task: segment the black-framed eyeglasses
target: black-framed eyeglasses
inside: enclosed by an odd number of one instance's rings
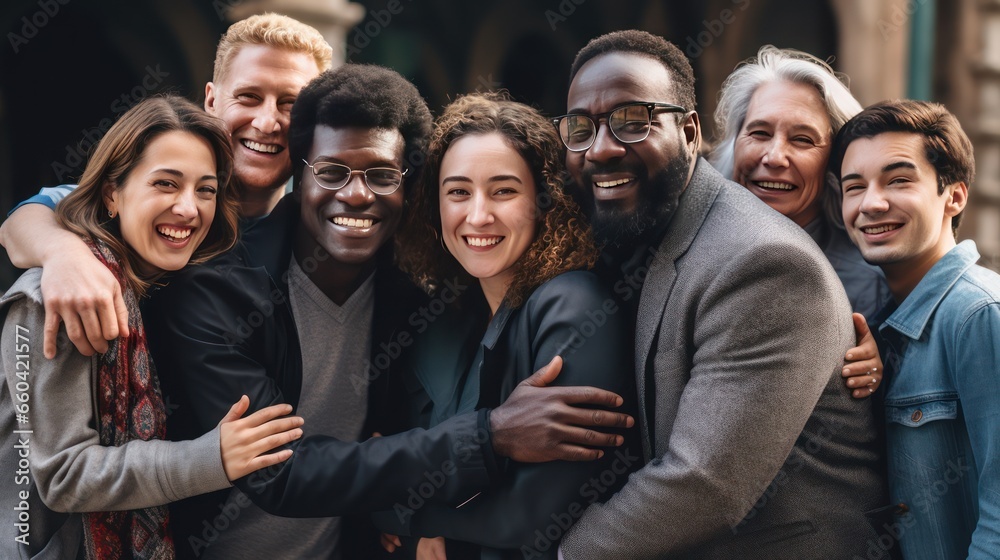
[[[394,168],[382,167],[371,168],[364,170],[353,170],[346,165],[330,162],[319,162],[312,164],[303,159],[304,164],[312,170],[317,182],[322,188],[330,190],[338,190],[347,185],[355,174],[362,174],[366,185],[374,194],[384,196],[393,194],[400,186],[403,178],[408,170],[399,170]]]
[[[649,102],[634,102],[621,105],[607,112],[595,115],[579,114],[570,114],[557,117],[552,119],[564,144],[569,151],[580,152],[589,149],[595,141],[600,121],[605,118],[613,135],[620,141],[627,144],[641,142],[648,137],[654,111],[661,111],[675,113],[687,113],[686,108],[673,104]]]

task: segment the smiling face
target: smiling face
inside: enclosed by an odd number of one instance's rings
[[[215,214],[218,185],[215,157],[211,145],[204,139],[189,132],[171,131],[157,136],[146,147],[139,162],[116,190],[109,189],[105,203],[118,217],[123,240],[144,261],[140,274],[148,278],[163,272],[179,270],[186,265],[211,228]]]
[[[743,126],[735,141],[734,150],[734,179],[771,207],[804,227],[819,216],[827,163],[831,147],[831,126],[828,114],[817,90],[809,85],[782,81],[762,84],[753,94]]]
[[[916,134],[893,132],[854,140],[847,148],[840,171],[843,194],[843,216],[850,238],[857,245],[866,261],[883,267],[892,286],[894,279],[908,277],[918,279],[956,244],[951,228],[951,218],[964,209],[968,188],[963,182],[946,186],[943,194],[938,194],[937,173],[926,157],[922,137]]]
[[[261,45],[244,45],[230,61],[228,68],[220,82],[206,84],[205,110],[223,120],[231,133],[235,162],[235,175],[241,188],[248,191],[273,190],[280,188],[290,177],[291,171],[287,140],[290,110],[300,90],[313,78],[319,74],[319,68],[310,54]]]
[[[333,263],[354,266],[374,266],[376,253],[392,238],[397,229],[402,215],[405,186],[401,186],[391,195],[376,195],[366,186],[363,174],[354,174],[345,186],[335,191],[322,188],[309,167],[304,167],[296,191],[301,198],[301,218],[299,242],[295,253],[301,258],[313,254],[319,246],[332,256]],[[357,172],[377,167],[388,167],[402,170],[404,139],[398,130],[350,127],[335,128],[319,124],[315,129],[308,163],[329,162],[345,165]]]
[[[533,241],[537,230],[536,185],[528,164],[517,151],[508,145],[500,133],[465,136],[452,143],[442,158],[439,176],[439,194],[442,236],[446,247],[468,273],[480,280],[483,289],[494,310],[503,298],[514,272],[514,265],[525,253]]]
[[[620,244],[630,244],[652,226],[670,218],[693,170],[700,133],[696,114],[682,115],[671,113],[654,112],[650,131],[647,139],[626,145],[615,138],[604,121],[600,123],[594,143],[587,151],[566,153],[566,166],[577,185],[592,191],[594,199],[593,231],[599,240]],[[594,115],[610,111],[624,104],[636,102],[677,103],[671,92],[671,79],[668,71],[658,60],[636,54],[613,52],[596,56],[582,66],[571,83],[568,95],[568,112]]]

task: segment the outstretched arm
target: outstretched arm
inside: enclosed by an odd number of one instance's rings
[[[294,338],[294,324],[287,307],[287,298],[273,298],[272,286],[244,266],[220,265],[218,261],[183,271],[153,297],[147,307],[147,315],[157,318],[146,327],[161,377],[173,384],[190,406],[185,417],[196,423],[195,434],[209,428],[241,394],[249,395],[252,407],[294,401],[295,397],[284,394],[299,380],[298,345],[278,348]],[[455,476],[441,476],[432,500],[450,504],[460,503],[487,487],[496,471],[487,411],[483,410],[452,418],[430,430],[418,429],[361,442],[343,441],[321,434],[309,434],[292,444],[293,456],[278,468],[261,471],[235,482],[259,507],[271,513],[291,517],[321,517],[382,510],[409,499],[409,493],[440,473],[453,472]],[[528,447],[517,445],[511,447],[538,458],[579,456],[579,452],[543,448],[545,441],[532,441]],[[516,418],[500,422],[506,426],[531,426],[552,421],[542,418]],[[589,392],[601,403],[619,398],[607,392],[594,390]]]
[[[83,241],[77,236],[61,227],[50,207],[42,204],[25,204],[14,211],[0,227],[0,239],[14,265],[20,268],[43,267],[42,291],[45,296],[46,322],[44,332],[44,353],[47,358],[54,358],[60,322],[65,323],[66,333],[79,352],[86,356],[107,351],[107,342],[121,335],[128,336],[127,316],[119,285],[113,275],[97,260]]]
[[[30,447],[32,473],[42,501],[55,511],[71,512],[124,510],[149,507],[228,487],[220,453],[219,429],[214,429],[193,441],[171,442],[156,440],[130,442],[120,447],[101,446],[93,406],[96,367],[90,359],[70,350],[66,341],[55,360],[42,359],[38,346],[42,325],[42,307],[25,298],[11,304],[3,327],[2,352],[6,386],[17,409],[28,421],[14,429],[31,429],[32,433],[22,436]]]
[[[458,509],[433,503],[410,509],[408,504],[397,504],[393,512],[377,516],[384,530],[417,536],[439,536],[500,549],[529,550],[540,556],[555,545],[558,538],[539,543],[536,530],[546,534],[553,530],[564,533],[590,503],[607,500],[624,482],[629,472],[640,466],[642,454],[636,439],[631,437],[629,444],[618,450],[607,450],[601,460],[585,462],[512,463],[498,484]],[[535,368],[557,353],[563,356],[563,370],[556,382],[564,388],[572,385],[598,387],[628,396],[625,410],[632,411],[636,407],[629,331],[631,327],[622,312],[611,314],[592,336],[583,341],[576,329],[602,308],[608,297],[597,285],[596,278],[575,274],[558,278],[543,286],[528,301],[523,311],[532,317],[532,348]],[[569,407],[584,414],[606,414],[606,411]],[[511,348],[514,353],[524,350]],[[615,437],[622,439],[620,431]]]

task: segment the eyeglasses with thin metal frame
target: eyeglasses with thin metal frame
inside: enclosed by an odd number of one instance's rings
[[[588,150],[595,142],[600,121],[605,119],[615,139],[627,144],[640,142],[648,138],[654,111],[661,111],[673,113],[688,113],[684,107],[668,103],[646,102],[633,102],[618,106],[607,112],[593,115],[579,113],[560,116],[552,119],[562,141],[569,151],[580,152]]]
[[[311,169],[320,187],[329,190],[339,190],[348,184],[355,174],[361,174],[367,187],[376,195],[385,196],[393,194],[399,187],[408,169],[399,170],[394,168],[382,167],[371,168],[364,170],[353,170],[345,165],[332,162],[319,162],[311,164],[303,158],[302,162]]]

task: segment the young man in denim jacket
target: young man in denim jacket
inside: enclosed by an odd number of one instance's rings
[[[836,139],[830,167],[842,181],[844,219],[849,234],[868,262],[881,266],[895,299],[875,318],[886,368],[885,412],[890,491],[898,516],[892,531],[906,560],[992,559],[1000,548],[1000,352],[1000,276],[974,263],[980,258],[971,239],[956,245],[955,232],[965,206],[974,172],[973,147],[954,116],[939,104],[913,101],[890,101],[871,106],[845,124]]]

